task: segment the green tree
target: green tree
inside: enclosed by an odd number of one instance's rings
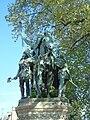
[[[70,102],[72,106],[71,119],[80,120],[85,119],[89,120],[90,118],[90,67],[90,1],[88,0],[38,0],[16,0],[15,2],[8,6],[8,16],[7,14],[6,19],[13,27],[12,34],[16,41],[20,36],[23,39],[32,40],[33,42],[36,38],[38,32],[45,31],[51,32],[53,36],[57,36],[56,37],[59,42],[59,45],[64,53],[69,67],[72,80],[79,88],[79,89],[74,86],[70,83],[67,84],[67,88],[65,93]]]

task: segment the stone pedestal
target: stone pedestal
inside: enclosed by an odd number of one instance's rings
[[[45,98],[28,98],[30,99],[26,99],[20,100],[18,106],[16,107],[17,117],[18,115],[18,120],[69,120],[70,108],[71,108],[69,104],[70,103],[67,103],[63,101],[60,100],[60,98],[49,98],[51,99]]]

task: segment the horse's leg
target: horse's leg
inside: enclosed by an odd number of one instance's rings
[[[50,83],[48,81],[47,86],[47,98],[50,98]]]
[[[41,90],[42,82],[42,75],[43,71],[40,63],[38,63],[37,67],[36,70],[37,68],[36,75],[37,73],[36,77],[37,76],[36,80],[37,88],[37,96],[38,98],[41,94]]]
[[[36,81],[36,96],[37,98],[40,96],[39,77],[38,75],[36,75],[35,81]],[[37,74],[37,73],[36,73]]]
[[[50,71],[46,72],[45,70],[45,79],[46,77],[45,81],[45,85],[47,93],[47,98],[51,97],[50,96],[49,91],[50,91],[50,87],[49,78],[49,73],[48,72]]]
[[[47,97],[50,98],[50,87],[53,83],[53,75],[52,71],[48,71],[47,76]]]
[[[40,95],[39,84],[38,80],[39,81],[38,69],[38,65],[35,65],[33,71],[33,75],[34,85],[36,93],[36,94],[37,99]]]
[[[43,84],[42,79],[43,79],[42,76],[42,71],[39,71],[39,73],[37,79],[37,96],[38,98],[41,94],[41,92],[42,82]]]
[[[40,82],[39,78],[38,76],[37,87],[37,96],[38,98],[41,94],[40,85],[39,81]]]
[[[32,84],[30,79],[29,82],[29,88],[30,94],[29,92],[31,98],[32,94]]]

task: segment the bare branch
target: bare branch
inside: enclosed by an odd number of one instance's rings
[[[72,50],[76,44],[82,40],[84,38],[90,36],[90,33],[88,33],[84,35],[74,42],[74,43],[71,47],[70,49]]]

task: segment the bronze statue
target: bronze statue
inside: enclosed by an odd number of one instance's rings
[[[31,50],[28,49],[23,52],[23,55],[19,62],[19,69],[17,75],[13,78],[15,79],[19,78],[21,94],[21,98],[22,98],[33,97],[32,93],[32,89],[35,89],[35,97],[52,97],[51,92],[55,90],[56,92],[54,96],[55,97],[61,97],[64,93],[62,92],[66,89],[65,88],[67,81],[69,81],[70,77],[70,74],[67,66],[66,61],[61,53],[61,50],[55,46],[54,47],[53,41],[49,35],[45,33],[44,32],[44,36],[42,36],[39,40],[34,46]],[[24,88],[24,84],[26,84],[26,97],[25,97]],[[10,79],[12,78],[8,78],[8,81],[12,80]],[[42,95],[45,94],[45,96]]]
[[[31,90],[32,84],[30,83],[33,83],[32,80],[33,79],[32,70],[34,62],[34,61],[33,57],[30,57],[30,53],[28,49],[24,51],[22,57],[19,62],[19,68],[17,74],[13,79],[17,80],[15,79],[19,78],[19,83],[21,94],[21,99],[27,98],[30,97],[31,97]],[[25,96],[25,92],[24,83],[26,86],[26,97]],[[9,77],[8,82],[10,79]]]

